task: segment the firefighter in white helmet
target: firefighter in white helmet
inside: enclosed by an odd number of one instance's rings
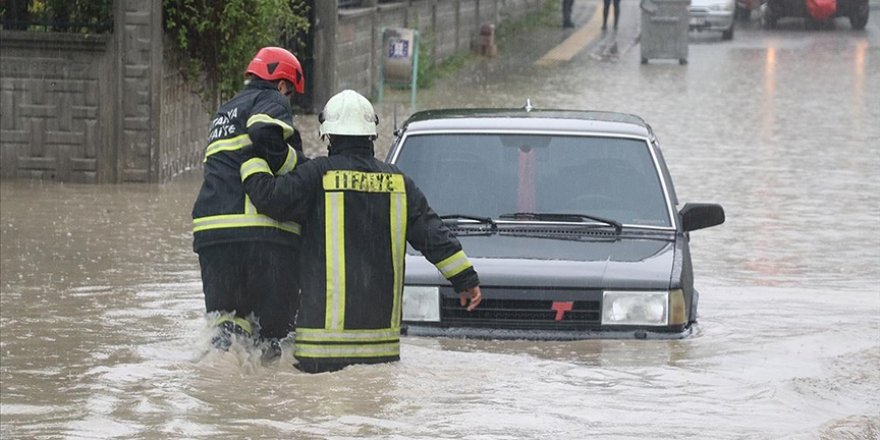
[[[416,185],[395,166],[375,159],[373,145],[379,120],[368,100],[352,90],[345,90],[330,99],[319,116],[321,137],[329,140],[329,155],[309,161],[287,175],[275,177],[257,149],[246,150],[253,157],[242,164],[241,175],[247,193],[257,209],[280,221],[300,221],[303,227],[301,278],[301,303],[296,322],[295,353],[299,369],[308,372],[334,371],[351,364],[399,361],[399,346],[405,249],[408,242],[430,261],[445,268],[441,272],[460,294],[461,305],[472,311],[481,301],[478,276],[457,239],[445,226]]]

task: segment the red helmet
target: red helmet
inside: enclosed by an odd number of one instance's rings
[[[304,94],[304,78],[302,68],[300,62],[292,53],[285,49],[277,47],[265,47],[259,50],[246,69],[246,73],[250,73],[265,80],[276,80],[283,79],[292,83],[297,93]]]

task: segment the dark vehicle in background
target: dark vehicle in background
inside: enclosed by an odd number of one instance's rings
[[[398,132],[387,159],[413,178],[430,203],[459,238],[480,276],[484,302],[470,313],[459,305],[458,296],[433,265],[412,249],[407,249],[403,315],[405,331],[410,335],[532,339],[637,338],[679,338],[688,334],[697,316],[698,295],[694,285],[689,244],[691,231],[716,225],[724,222],[724,210],[717,204],[685,204],[680,210],[671,179],[652,129],[639,117],[620,113],[558,110],[531,110],[529,105],[524,109],[456,109],[423,111],[413,115]]]
[[[735,13],[735,18],[744,21],[748,21],[751,17],[752,11],[757,10],[761,7],[763,1],[759,0],[736,0]]]
[[[762,12],[761,20],[765,28],[775,28],[778,20],[785,17],[805,18],[808,26],[815,27],[821,23],[813,18],[808,11],[807,0],[768,0],[761,6]],[[869,14],[869,0],[836,0],[836,7],[832,16],[828,18],[847,17],[852,28],[856,30],[863,30],[868,22]]]

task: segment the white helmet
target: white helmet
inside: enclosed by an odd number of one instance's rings
[[[377,137],[376,127],[378,123],[378,118],[371,103],[363,96],[352,90],[345,90],[330,98],[319,116],[320,127],[318,132],[322,138],[327,135],[366,136]]]

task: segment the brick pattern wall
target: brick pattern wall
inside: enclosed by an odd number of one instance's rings
[[[121,80],[119,90],[119,110],[122,121],[118,139],[120,148],[120,174],[118,179],[124,182],[149,182],[158,180],[158,149],[159,117],[162,57],[161,46],[162,42],[161,27],[156,20],[161,20],[160,2],[137,0],[116,0],[116,20]]]
[[[2,98],[2,121],[0,125],[0,178],[28,178],[87,183],[120,182],[156,182],[159,178],[159,118],[162,58],[161,1],[115,0],[114,5],[115,32],[104,35],[2,31],[0,38],[0,94]]]
[[[0,122],[0,178],[32,178],[87,183],[96,182],[99,145],[107,140],[103,137],[106,123],[100,113],[102,82],[106,77],[106,54],[110,39],[106,36],[96,36],[53,34],[22,32],[4,32],[3,44],[0,48]]]

